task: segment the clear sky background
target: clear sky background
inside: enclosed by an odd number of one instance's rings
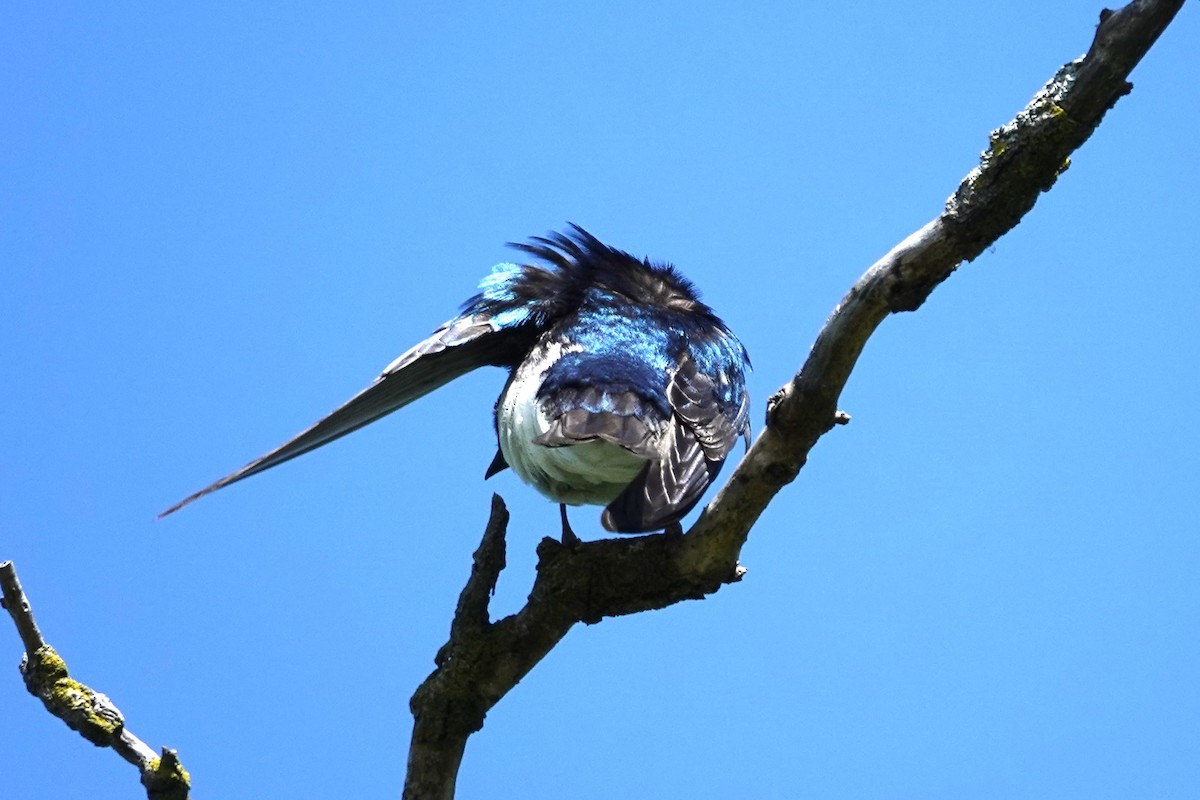
[[[0,42],[0,556],[16,562],[46,635],[80,679],[109,694],[146,742],[178,748],[200,798],[396,798],[412,723],[406,704],[442,644],[495,490],[511,504],[509,559],[493,609],[515,611],[531,584],[536,541],[558,530],[557,509],[509,474],[482,481],[495,447],[490,414],[504,374],[485,369],[342,441],[155,522],[156,512],[293,435],[364,386],[392,359],[451,315],[513,241],[576,222],[618,247],[678,264],[751,350],[755,429],[770,394],[794,372],[837,299],[874,260],[935,215],[988,142],[1062,64],[1088,48],[1100,2],[482,4],[24,4],[6,9]],[[1200,277],[1199,10],[1191,2],[1133,75],[1135,86],[1020,227],[940,287],[921,311],[888,319],[870,343],[841,401],[854,420],[821,440],[800,478],[773,501],[742,553],[748,577],[705,601],[575,629],[492,713],[468,746],[458,797],[1185,798],[1200,792],[1200,421]],[[82,741],[26,694],[16,672],[20,639],[0,622],[0,797],[131,798],[140,793],[134,768]],[[597,508],[572,515],[584,538],[600,536]]]

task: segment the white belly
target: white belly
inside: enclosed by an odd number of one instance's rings
[[[607,505],[636,477],[645,463],[643,459],[608,441],[592,441],[569,446],[551,447],[534,443],[534,439],[550,430],[550,422],[539,406],[536,395],[546,371],[563,352],[561,345],[549,345],[545,358],[529,359],[517,370],[501,398],[497,411],[497,428],[500,449],[506,461],[519,477],[556,503]]]

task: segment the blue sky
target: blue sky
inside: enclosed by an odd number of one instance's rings
[[[454,310],[514,241],[576,221],[615,246],[677,263],[751,350],[755,428],[770,394],[794,372],[834,303],[871,262],[936,214],[988,141],[1062,63],[1087,49],[1099,3],[686,4],[354,4],[40,4],[9,9],[0,32],[0,342],[0,559],[15,560],[45,632],[80,679],[109,694],[148,743],[179,748],[200,797],[397,797],[411,725],[406,703],[442,643],[494,490],[511,504],[509,560],[493,609],[514,611],[531,583],[536,541],[557,531],[557,509],[509,474],[482,481],[494,449],[490,412],[504,375],[485,369],[328,448],[214,495],[160,523],[156,512],[292,435],[350,396]],[[744,551],[747,580],[704,601],[577,629],[494,710],[467,748],[458,797],[1189,798],[1200,787],[1199,366],[1200,229],[1196,4],[1190,3],[1133,75],[1135,86],[1021,226],[939,288],[920,312],[889,319],[870,342],[841,402],[854,421],[821,440],[804,472],[766,511]],[[15,670],[20,640],[0,632],[0,771],[5,799],[136,796],[134,769],[76,737],[25,693]],[[584,538],[600,535],[596,508],[572,515]]]

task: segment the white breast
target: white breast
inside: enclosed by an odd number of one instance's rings
[[[642,468],[644,460],[620,447],[604,441],[596,441],[561,447],[550,447],[534,443],[535,438],[549,430],[550,422],[537,400],[537,392],[548,369],[562,354],[574,351],[557,343],[544,346],[542,353],[530,356],[515,371],[501,398],[497,411],[497,428],[500,449],[509,466],[525,481],[555,502],[576,505],[582,504],[607,505],[629,484]]]

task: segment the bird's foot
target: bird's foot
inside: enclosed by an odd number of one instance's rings
[[[681,524],[678,520],[667,525],[664,530],[664,533],[669,536],[683,536],[683,529]]]
[[[560,513],[562,525],[562,542],[564,546],[571,548],[577,547],[581,542],[578,536],[573,532],[568,521],[566,508],[566,504],[560,504]]]

